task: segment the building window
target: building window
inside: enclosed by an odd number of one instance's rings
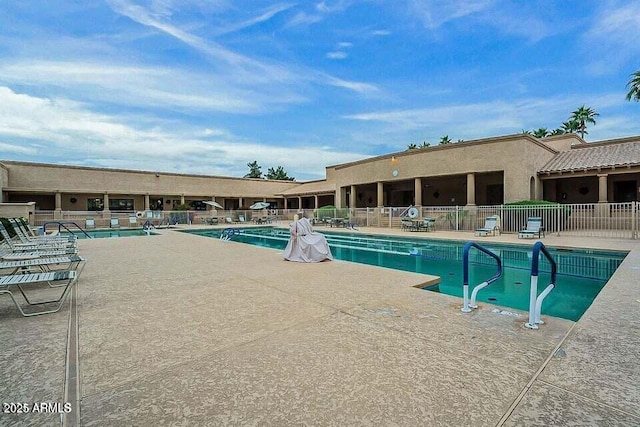
[[[189,207],[190,205],[190,210],[203,211],[205,211],[207,205],[202,201],[188,201]]]
[[[133,199],[109,199],[109,209],[115,211],[134,211],[134,203]]]
[[[91,199],[87,199],[87,210],[90,211],[103,211],[104,209],[103,199],[101,198],[95,198]]]

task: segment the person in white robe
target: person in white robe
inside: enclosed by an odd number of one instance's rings
[[[299,220],[293,222],[290,227],[290,239],[284,251],[284,259],[289,261],[302,262],[320,262],[326,260],[334,260],[331,251],[324,235],[314,231],[308,219],[303,217]]]

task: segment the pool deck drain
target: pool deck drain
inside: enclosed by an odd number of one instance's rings
[[[77,291],[80,404],[81,425],[148,425],[171,424],[222,425],[489,425],[640,425],[640,366],[634,361],[640,348],[640,322],[636,316],[640,294],[640,247],[636,242],[547,238],[545,244],[633,250],[579,323],[549,317],[538,332],[521,327],[527,314],[520,317],[492,312],[497,307],[487,303],[470,315],[459,312],[460,299],[413,288],[432,279],[427,276],[340,261],[311,264],[287,263],[278,251],[164,230],[162,237],[83,240],[79,248],[88,261]],[[0,364],[3,368],[0,392],[3,402],[63,402],[69,311],[26,319],[20,317],[8,298],[0,298]],[[0,414],[0,425],[60,425],[60,414]],[[500,241],[514,242],[513,236],[500,236]],[[445,236],[436,232],[424,237]]]

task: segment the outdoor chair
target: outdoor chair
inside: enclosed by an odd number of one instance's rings
[[[85,220],[85,229],[95,228],[96,227],[95,223],[95,219],[91,217],[87,217]]]
[[[119,218],[115,217],[110,219],[110,228],[120,228],[120,225]]]
[[[21,219],[15,218],[11,218],[9,221],[21,243],[33,245],[34,244],[61,244],[65,245],[71,243],[75,243],[77,238],[75,235],[67,236],[58,235],[54,236],[33,236],[28,226]]]
[[[47,257],[0,261],[0,275],[11,275],[19,272],[23,274],[27,272],[47,272],[62,270],[76,270],[80,263],[86,261],[82,256],[75,255],[67,255]],[[58,287],[51,284],[50,287]]]
[[[519,231],[518,238],[534,238],[537,233],[539,239],[544,236],[544,227],[542,227],[542,221],[541,217],[529,217],[526,226],[521,230]]]
[[[405,219],[401,219],[401,229],[404,231],[418,231],[418,223],[412,220]]]
[[[137,227],[137,216],[133,215],[129,216],[129,227]]]
[[[83,263],[78,270],[55,271],[36,273],[0,275],[0,294],[8,294],[22,315],[27,317],[58,312],[63,307],[65,300],[73,286],[77,281],[84,266]],[[56,299],[32,301],[33,295],[30,299],[27,295],[26,289],[35,285],[40,285],[47,284],[51,287],[62,287],[64,288],[60,296]],[[37,306],[52,303],[58,303],[52,309],[43,308],[39,310],[26,312],[21,304],[19,303],[11,289],[13,287],[17,288],[22,295],[28,306]]]
[[[476,229],[475,234],[477,236],[488,236],[490,233],[494,236],[500,233],[500,220],[499,216],[495,215],[494,216],[490,216],[486,218],[484,227]]]
[[[419,229],[422,231],[435,231],[435,219],[430,217],[424,217],[421,224],[420,225]]]
[[[8,231],[0,221],[0,235],[4,240],[6,246],[13,252],[31,252],[41,250],[60,250],[70,248],[75,248],[75,241],[61,242],[46,242],[28,243],[16,242],[10,235]]]

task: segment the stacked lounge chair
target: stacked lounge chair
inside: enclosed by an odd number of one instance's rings
[[[78,250],[75,238],[66,236],[36,236],[24,220],[15,218],[7,220],[1,218],[0,226],[0,295],[7,293],[21,314],[26,317],[57,312],[61,310],[74,284],[76,284],[85,264],[85,259],[77,254]],[[57,291],[52,288],[63,288]],[[22,295],[23,303],[18,295]]]

